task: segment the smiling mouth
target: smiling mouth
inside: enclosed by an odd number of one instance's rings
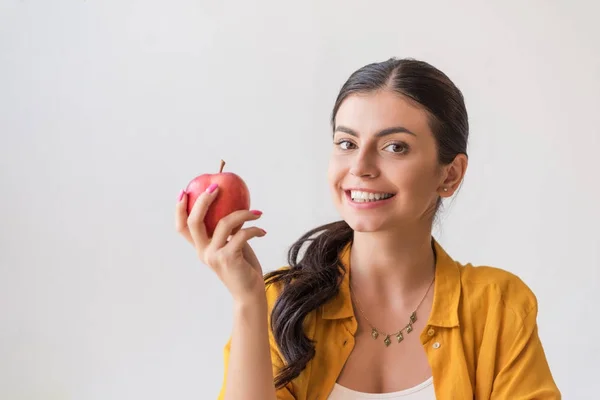
[[[360,203],[375,202],[389,199],[395,195],[394,193],[376,192],[370,192],[355,190],[345,190],[346,194],[353,202]]]

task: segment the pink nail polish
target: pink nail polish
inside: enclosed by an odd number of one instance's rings
[[[251,210],[250,212],[255,215],[259,216],[262,215],[262,212],[258,210]]]
[[[210,194],[211,193],[212,193],[217,189],[218,185],[219,184],[214,183],[210,185],[206,190],[206,192]]]
[[[267,233],[266,230],[265,230],[261,228],[261,229],[264,235],[265,234]]]
[[[181,201],[182,200],[184,195],[185,195],[185,190],[181,190],[178,197],[178,201]]]

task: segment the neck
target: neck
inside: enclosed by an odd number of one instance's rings
[[[416,228],[404,229],[400,232],[372,232],[367,233],[355,232],[353,240],[351,255],[351,279],[354,286],[360,286],[362,292],[378,293],[381,297],[386,298],[402,293],[409,298],[429,285],[434,276],[434,266],[435,258],[431,243],[431,229]]]

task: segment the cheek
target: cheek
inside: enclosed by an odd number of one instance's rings
[[[398,175],[399,189],[412,199],[419,201],[429,196],[435,192],[435,182],[437,182],[437,178],[435,174],[435,170],[430,166],[421,164],[412,166],[404,170],[399,177]]]
[[[340,185],[342,175],[341,169],[339,165],[332,157],[329,162],[327,175],[329,186],[333,189]]]

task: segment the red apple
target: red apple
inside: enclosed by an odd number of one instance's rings
[[[249,210],[250,206],[250,196],[248,188],[242,178],[235,174],[230,172],[222,172],[225,163],[222,159],[219,172],[214,174],[203,174],[192,179],[185,190],[188,195],[187,213],[190,213],[193,205],[200,194],[204,192],[210,185],[214,183],[218,184],[219,191],[216,198],[210,206],[204,220],[208,236],[211,237],[219,220],[224,217],[235,211],[242,210]],[[233,230],[232,234],[240,230],[241,225]]]

